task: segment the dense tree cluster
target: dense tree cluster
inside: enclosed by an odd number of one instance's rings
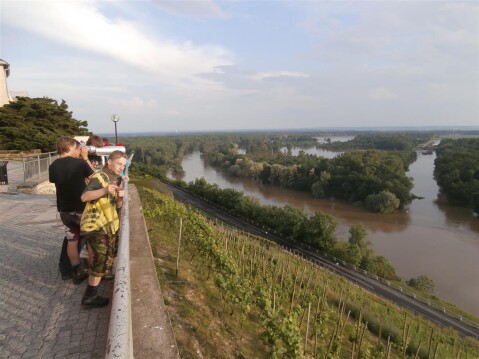
[[[436,152],[437,156],[435,163],[434,176],[442,192],[446,195],[448,200],[451,204],[473,208],[476,213],[479,213],[479,138],[463,138],[458,140],[444,139],[439,145]]]
[[[282,208],[275,206],[265,206],[261,205],[251,198],[243,195],[243,193],[232,189],[221,189],[217,184],[208,184],[203,177],[189,184],[188,189],[200,196],[214,202],[240,216],[254,219],[259,224],[267,228],[272,228],[286,238],[297,241],[301,241],[310,244],[319,249],[327,251],[333,248],[336,241],[334,235],[337,225],[332,216],[322,212],[317,212],[314,216],[309,217],[301,210],[288,205]]]
[[[402,157],[396,153],[374,150],[346,152],[332,159],[328,159],[312,155],[302,155],[294,157],[281,155],[269,157],[269,162],[257,162],[246,156],[220,152],[208,153],[207,157],[212,164],[224,168],[229,175],[240,177],[249,177],[267,183],[304,191],[311,191],[312,195],[317,198],[332,197],[344,199],[351,202],[363,202],[369,209],[383,213],[389,213],[402,208],[411,201],[412,180],[405,175],[406,166]]]
[[[412,132],[408,133],[381,133],[359,134],[349,141],[341,142],[334,142],[326,141],[326,143],[320,145],[320,147],[332,150],[342,150],[340,151],[356,149],[376,149],[390,151],[410,151],[416,148],[416,146],[429,140],[433,134],[428,132]]]
[[[0,108],[0,149],[11,150],[23,150],[40,149],[43,151],[51,151],[55,150],[57,139],[62,136],[88,135],[87,122],[77,120],[72,117],[72,112],[68,111],[68,107],[64,99],[60,104],[55,100],[48,98],[37,98],[19,97],[15,101],[5,105]]]

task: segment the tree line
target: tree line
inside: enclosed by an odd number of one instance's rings
[[[302,153],[298,156],[290,156],[279,154],[254,160],[245,155],[239,155],[227,148],[218,147],[213,151],[204,154],[211,165],[220,167],[232,176],[252,178],[261,182],[298,190],[310,192],[315,198],[327,198],[331,197],[343,199],[350,202],[363,204],[369,209],[377,212],[388,213],[404,208],[413,198],[410,192],[413,186],[412,179],[406,176],[408,162],[403,155],[393,152],[388,152],[376,150],[353,151],[340,154],[332,159]]]
[[[405,175],[408,167],[416,158],[415,146],[431,138],[432,134],[419,132],[386,134],[382,133],[357,133],[355,138],[346,142],[334,142],[319,144],[317,139],[330,135],[318,132],[294,132],[290,133],[270,132],[249,133],[193,134],[157,137],[127,137],[122,139],[128,147],[135,150],[135,160],[150,165],[161,166],[161,172],[165,174],[169,171],[176,175],[182,175],[181,161],[185,154],[198,149],[212,165],[222,168],[228,175],[240,177],[249,177],[261,182],[309,192],[316,198],[334,197],[362,205],[375,212],[387,213],[403,209],[414,197],[410,192],[412,188],[412,180]],[[300,156],[292,156],[282,152],[283,148],[322,146],[328,145],[356,149],[340,155],[333,159],[329,159],[300,152]]]
[[[436,150],[437,155],[435,162],[434,176],[440,188],[441,192],[445,194],[450,204],[472,208],[477,213],[479,213],[479,138],[462,138],[457,140],[449,139],[443,139]]]
[[[337,141],[333,142],[326,139],[325,143],[318,144],[319,147],[331,150],[342,151],[356,149],[376,149],[388,151],[413,151],[418,145],[428,141],[435,134],[431,132],[410,132],[388,133],[376,133],[360,133],[352,139],[348,141],[342,142]]]

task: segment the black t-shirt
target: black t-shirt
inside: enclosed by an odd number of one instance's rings
[[[81,196],[86,186],[85,179],[94,173],[87,163],[87,162],[81,159],[70,157],[66,157],[62,158],[59,158],[52,163],[49,168],[49,181],[56,184],[57,208],[59,212],[83,212],[85,205],[81,200]]]

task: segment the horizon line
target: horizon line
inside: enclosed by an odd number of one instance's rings
[[[264,132],[348,132],[358,132],[371,131],[376,132],[393,131],[432,131],[436,130],[445,131],[479,131],[479,126],[463,125],[452,125],[436,126],[373,126],[351,127],[327,127],[305,128],[287,128],[275,129],[271,128],[259,129],[239,129],[195,130],[180,130],[158,131],[150,131],[124,132],[118,136],[146,134],[183,134],[206,133],[241,133]],[[114,132],[96,132],[100,135],[109,136],[115,136]]]

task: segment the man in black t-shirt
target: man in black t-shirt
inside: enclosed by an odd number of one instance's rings
[[[64,279],[72,277],[75,284],[78,284],[88,277],[86,273],[80,270],[79,245],[80,221],[85,205],[81,200],[81,196],[86,186],[85,179],[91,176],[95,172],[88,160],[88,152],[86,148],[80,146],[80,143],[74,139],[69,137],[61,137],[57,143],[57,150],[60,157],[52,163],[49,168],[49,178],[50,182],[54,183],[56,188],[57,206],[62,221],[65,226],[65,238],[60,259],[60,270]],[[62,258],[65,248],[70,263],[70,267],[65,262],[66,258]]]

